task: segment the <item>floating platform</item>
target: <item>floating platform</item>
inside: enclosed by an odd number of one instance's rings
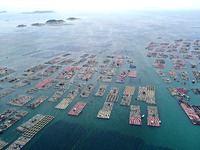
[[[193,74],[197,82],[200,82],[200,71],[192,71]]]
[[[48,68],[48,69],[37,74],[39,76],[48,76],[54,73],[62,67],[63,66],[52,66]]]
[[[80,92],[84,86],[85,84],[86,83],[82,83],[78,84],[74,90],[70,92],[70,94],[61,101],[55,108],[60,109],[66,109],[76,97]]]
[[[112,87],[109,94],[106,99],[106,102],[117,102],[119,97],[117,97],[117,96],[119,89],[120,88],[116,88]]]
[[[0,77],[3,77],[15,72],[15,70],[6,68],[7,67],[0,67]]]
[[[65,59],[65,57],[57,57],[47,62],[44,63],[46,64],[55,64]]]
[[[85,98],[89,96],[93,89],[95,85],[94,84],[90,84],[88,85],[87,85],[86,89],[81,93],[80,97],[84,97]]]
[[[62,81],[56,85],[55,88],[61,89],[65,89],[68,90],[74,83],[75,82],[67,81]]]
[[[189,104],[185,103],[180,103],[181,106],[184,111],[194,125],[200,125],[200,118],[195,111]]]
[[[158,70],[156,70],[157,74],[162,77],[163,77],[167,76],[162,72],[164,71]]]
[[[176,59],[172,60],[174,67],[174,69],[179,69],[186,68],[186,64],[184,60],[174,60]]]
[[[26,72],[22,75],[27,76],[28,76],[33,74],[38,71],[42,70],[44,68],[48,66],[46,65],[40,65],[42,64],[38,65],[25,71]]]
[[[131,78],[136,78],[137,76],[137,71],[130,71],[128,77]]]
[[[137,100],[142,101],[144,101],[149,104],[153,104],[156,105],[155,96],[155,86],[147,86],[145,87],[139,87],[138,95]]]
[[[84,102],[77,102],[75,106],[72,108],[68,114],[69,115],[78,116],[82,111],[86,105],[88,103]]]
[[[95,92],[95,96],[103,96],[107,88],[107,85],[100,85],[100,86],[96,93]]]
[[[97,66],[95,65],[99,62],[95,59],[89,59],[87,63],[82,66],[85,67],[92,67]]]
[[[19,82],[21,80],[25,78],[21,77],[15,77],[17,78],[13,78],[10,80],[8,81],[11,83]]]
[[[75,62],[74,59],[76,58],[70,58],[68,59],[63,61],[58,64],[62,65],[67,65]]]
[[[120,104],[121,105],[126,106],[130,106],[131,101],[132,97],[133,96],[135,91],[135,87],[130,86],[126,86],[124,92],[123,93],[122,100]]]
[[[47,99],[48,97],[41,96],[41,97],[37,99],[29,105],[26,107],[34,109],[37,107]]]
[[[43,118],[44,118],[44,115],[38,114],[36,115],[24,123],[20,126],[15,129],[22,132],[24,132],[28,130],[37,123]]]
[[[169,70],[170,77],[175,80],[176,79],[178,79],[178,76],[174,70]]]
[[[68,80],[72,78],[76,73],[77,71],[81,69],[81,67],[67,67],[69,68],[65,68],[62,72],[63,73],[61,73],[56,77],[54,78],[59,79],[68,79]]]
[[[1,93],[0,94],[0,98],[4,97],[15,91],[16,90],[12,90],[10,89],[5,91]]]
[[[158,112],[157,107],[153,106],[147,106],[148,111],[147,124],[149,126],[156,127],[160,127],[160,122]]]
[[[118,76],[116,82],[117,83],[119,83],[124,84],[126,80],[128,71],[127,70],[123,70]]]
[[[140,106],[131,105],[130,108],[130,109],[129,124],[132,125],[142,125],[141,117],[140,112]]]
[[[0,83],[3,83],[10,80],[14,78],[13,76],[8,76],[10,77],[5,77],[5,78],[0,80]]]
[[[25,111],[17,111],[15,115],[13,117],[9,118],[10,119],[4,122],[5,123],[0,124],[0,130],[1,128],[4,132],[6,130],[14,124],[20,120],[29,113]]]
[[[122,66],[124,62],[124,60],[119,60],[121,59],[118,60],[114,59],[116,60],[112,60],[111,64],[110,62],[110,67],[113,68],[118,68]]]
[[[28,138],[21,136],[16,140],[15,139],[14,143],[11,144],[6,150],[17,150],[15,149],[19,150],[23,148],[31,139],[32,138]]]
[[[43,118],[28,130],[24,132],[22,136],[24,137],[31,138],[32,138],[41,130],[50,122],[55,118],[51,116],[44,116]]]
[[[0,121],[3,121],[4,120],[13,114],[16,110],[12,109],[7,109],[6,111],[0,114]]]
[[[20,106],[20,107],[24,105],[33,99],[33,97],[23,95],[19,95],[18,97],[12,100],[7,103],[8,104],[16,106]]]
[[[187,72],[179,72],[179,73],[181,76],[182,80],[189,80],[189,76],[188,76]]]
[[[73,64],[72,65],[72,66],[76,66],[86,61],[87,59],[88,58],[83,58]]]
[[[114,102],[105,102],[103,107],[98,113],[97,118],[108,119],[109,119],[114,105]]]
[[[4,148],[6,146],[7,146],[8,143],[0,139],[0,150]]]
[[[165,60],[163,59],[156,59],[152,65],[153,68],[165,68]]]
[[[109,82],[109,84],[112,80],[112,78],[110,77],[101,76],[96,80],[99,81],[99,80],[105,82]]]
[[[52,86],[54,84],[58,82],[52,79],[47,78],[45,79],[36,85],[36,88],[42,90],[46,90]]]

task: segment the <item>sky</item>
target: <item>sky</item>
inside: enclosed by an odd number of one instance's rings
[[[122,10],[133,10],[148,9],[152,10],[167,9],[173,10],[182,9],[200,9],[200,0],[97,0],[46,0],[1,0],[0,5],[0,11],[6,10],[9,11],[26,11],[45,10],[49,10],[62,11],[67,10],[80,11],[84,10],[85,11],[95,11],[93,10],[102,11],[107,10],[111,11]]]

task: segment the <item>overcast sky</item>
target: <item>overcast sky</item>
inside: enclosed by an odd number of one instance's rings
[[[128,10],[149,9],[200,9],[200,0],[97,0],[45,0],[1,0],[0,5],[0,11],[6,10],[11,11],[11,10],[16,11],[23,11],[44,10],[53,10],[57,11],[62,10],[60,11],[67,10],[81,10],[87,10],[91,11],[96,10]]]

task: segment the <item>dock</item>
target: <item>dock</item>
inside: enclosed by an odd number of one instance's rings
[[[17,111],[15,115],[13,117],[9,118],[10,119],[6,121],[1,124],[0,125],[0,130],[1,128],[4,132],[6,130],[14,124],[20,120],[29,113],[25,111]]]
[[[74,90],[70,91],[70,94],[61,101],[55,108],[60,109],[66,109],[77,96],[81,91],[85,84],[86,83],[79,83],[75,88]]]
[[[33,97],[23,95],[19,95],[18,97],[12,100],[7,103],[8,104],[16,106],[20,106],[20,107],[24,105],[33,99]]]
[[[100,86],[95,94],[95,96],[103,96],[107,88],[107,85],[100,85]]]
[[[68,114],[69,115],[78,116],[82,111],[86,105],[88,103],[84,102],[77,102],[75,106],[72,108]]]
[[[93,89],[95,85],[94,84],[90,84],[88,85],[87,85],[86,89],[81,93],[80,97],[88,98],[87,97],[89,96]]]
[[[140,112],[140,106],[132,105],[131,104],[130,109],[129,124],[132,125],[140,125],[138,126],[142,125],[141,117]]]
[[[28,130],[37,123],[43,118],[44,118],[44,115],[38,114],[34,116],[30,119],[15,129],[21,132],[24,132]]]
[[[135,87],[130,86],[126,86],[124,92],[123,93],[122,100],[120,104],[121,105],[126,106],[130,106],[131,101],[132,97],[133,96],[135,91]]]
[[[158,112],[157,107],[153,106],[147,106],[148,111],[147,124],[149,126],[156,127],[160,127],[160,122]]]
[[[26,107],[34,109],[37,107],[47,99],[49,97],[40,96],[42,97],[40,97],[33,102],[29,105]]]
[[[2,121],[6,119],[13,114],[16,110],[12,109],[7,109],[7,110],[0,114],[0,121]]]
[[[106,102],[117,102],[119,97],[117,97],[117,93],[118,95],[119,88],[116,88],[112,87],[109,94],[108,95],[106,99]]]

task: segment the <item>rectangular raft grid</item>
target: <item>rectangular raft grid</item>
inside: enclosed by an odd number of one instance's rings
[[[135,91],[135,87],[127,86],[126,87],[123,94],[122,100],[120,104],[121,105],[126,106],[130,106],[131,101],[132,97],[133,96]]]
[[[8,143],[3,141],[3,140],[0,139],[0,150],[4,148]]]
[[[160,127],[160,120],[159,119],[157,107],[153,106],[147,106],[148,111],[147,124],[149,126],[156,127]]]
[[[131,105],[130,108],[130,109],[129,124],[132,125],[142,125],[142,123],[140,113],[140,106]]]
[[[77,102],[75,106],[69,111],[68,115],[78,116],[82,111],[83,110],[87,103],[85,102]]]

